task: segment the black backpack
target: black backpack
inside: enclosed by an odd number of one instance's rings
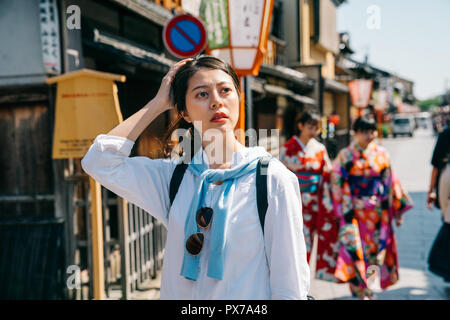
[[[257,204],[258,212],[261,225],[264,234],[264,226],[265,216],[267,209],[268,205],[267,196],[267,170],[271,157],[265,156],[267,157],[263,157],[258,161],[256,173],[256,182]],[[181,163],[176,166],[171,179],[169,192],[170,198],[170,205],[172,205],[188,165],[185,163]]]
[[[263,233],[264,235],[264,227],[265,215],[268,207],[267,194],[267,171],[269,163],[272,158],[267,156],[263,157],[258,161],[256,173],[256,181],[257,203],[258,212],[261,225]],[[189,164],[181,163],[176,166],[171,179],[169,192],[170,198],[170,205],[172,205],[188,165]],[[313,296],[308,295],[306,300],[315,300]]]

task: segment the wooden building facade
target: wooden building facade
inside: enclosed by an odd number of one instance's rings
[[[141,108],[157,93],[161,79],[175,61],[165,51],[161,35],[164,24],[180,9],[180,1],[66,0],[8,0],[0,2],[0,11],[9,13],[1,22],[0,41],[11,44],[0,49],[4,62],[0,67],[0,140],[3,146],[0,152],[0,227],[1,284],[0,298],[13,299],[92,299],[92,255],[91,250],[89,185],[86,174],[81,170],[80,159],[53,160],[51,156],[55,107],[56,87],[47,85],[45,81],[48,77],[84,68],[126,75],[127,83],[117,85],[121,110],[124,120]],[[122,298],[128,299],[161,268],[165,234],[163,226],[146,212],[131,204],[125,204],[121,198],[102,187],[104,233],[105,285],[107,297],[116,289],[122,292]],[[167,112],[150,125],[136,142],[131,155],[159,157],[159,142],[173,116]],[[80,11],[80,25],[77,29],[76,13]],[[69,29],[68,20],[76,27]]]

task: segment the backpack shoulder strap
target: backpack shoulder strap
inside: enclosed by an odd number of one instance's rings
[[[180,185],[183,178],[188,165],[189,164],[183,163],[179,163],[175,168],[171,178],[170,185],[169,193],[170,199],[170,204],[171,206],[173,202],[178,191]]]
[[[271,157],[266,156],[260,159],[258,162],[256,174],[256,182],[257,204],[258,212],[263,233],[264,235],[264,224],[266,212],[268,207],[267,192],[267,183],[268,167]]]
[[[264,233],[264,224],[266,212],[268,207],[267,192],[267,174],[268,167],[271,157],[262,157],[258,162],[256,174],[256,182],[257,204],[259,218],[263,233]],[[175,167],[170,183],[169,195],[170,197],[170,205],[172,205],[188,165],[189,164],[181,163]]]

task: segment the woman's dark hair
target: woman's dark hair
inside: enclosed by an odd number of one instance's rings
[[[307,110],[298,115],[295,122],[296,124],[296,135],[300,135],[301,131],[298,127],[299,122],[303,125],[307,124],[316,125],[318,126],[320,122],[320,115],[316,112]]]
[[[371,117],[365,115],[358,118],[357,118],[353,125],[353,129],[355,133],[359,131],[365,132],[368,131],[376,131],[377,129],[375,120]]]
[[[206,55],[200,55],[193,58],[193,60],[189,61],[177,71],[173,80],[170,93],[173,105],[175,105],[179,117],[170,125],[167,133],[164,139],[164,153],[166,157],[170,156],[173,147],[171,137],[173,132],[178,129],[188,129],[189,137],[183,137],[183,139],[191,139],[191,144],[193,148],[194,135],[198,135],[194,129],[193,124],[189,123],[181,116],[181,112],[186,110],[186,95],[190,78],[198,71],[202,68],[221,70],[230,76],[237,91],[239,98],[240,86],[239,78],[235,72],[229,64],[218,58]],[[196,150],[192,150],[192,156]]]

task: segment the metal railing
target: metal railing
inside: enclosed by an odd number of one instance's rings
[[[135,292],[144,289],[148,281],[156,278],[157,272],[161,269],[166,235],[166,231],[163,225],[144,210],[126,201],[102,187],[103,234],[104,248],[105,292],[107,298],[117,298],[117,290],[121,290],[121,299],[132,299]],[[83,240],[79,239],[81,230],[69,232],[74,236],[68,241],[73,241],[75,248],[75,256],[72,263],[79,266],[83,265],[81,272],[81,287],[77,289],[71,289],[67,296],[71,299],[93,299],[92,263],[91,236],[90,212],[87,201],[78,199],[74,201],[74,206],[85,209],[81,217],[85,226]],[[83,191],[88,198],[88,190],[86,185]],[[118,229],[116,236],[114,231],[114,225]]]
[[[122,276],[121,280],[122,288],[122,299],[130,299],[135,291],[142,290],[151,279],[155,279],[157,275],[157,271],[162,268],[162,263],[165,243],[167,232],[162,223],[154,218],[146,211],[130,203],[125,211],[123,205],[118,206],[122,208],[119,212],[120,230],[120,242],[122,262]]]

